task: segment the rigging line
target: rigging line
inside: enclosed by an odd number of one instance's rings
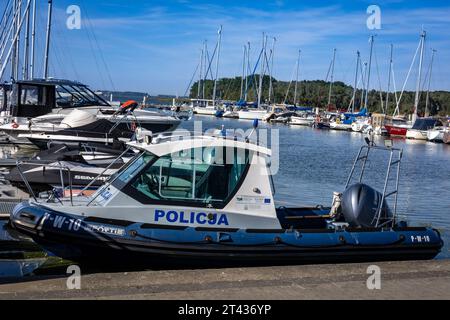
[[[403,85],[403,87],[395,110],[394,113],[395,114],[399,107],[399,103],[400,103],[404,93],[406,86],[408,80],[413,67],[418,53],[421,46],[421,44],[420,42],[417,48],[408,72],[407,76]]]
[[[207,43],[205,43],[205,67],[206,71],[205,72],[205,76],[204,81],[206,81],[208,76],[208,72],[210,73],[211,79],[212,81],[213,79],[213,77],[211,68],[207,69],[206,64],[207,61],[209,63],[209,67],[211,67],[213,57],[210,59],[209,51],[207,45]],[[214,51],[214,56],[215,54],[216,48]]]
[[[294,66],[291,76],[291,77],[287,90],[285,97],[284,103],[286,104],[287,102],[288,97],[291,85],[292,85],[294,74],[297,68],[298,60],[297,61]]]
[[[184,96],[187,96],[188,91],[190,91],[192,83],[193,83],[194,78],[195,78],[200,65],[200,61],[197,65],[197,66],[190,81],[188,86],[184,94]],[[200,85],[199,81],[198,83],[198,87]]]
[[[328,82],[328,78],[330,74],[333,62],[331,60],[328,71],[327,72],[326,79],[325,77],[325,82]]]
[[[70,60],[68,59],[67,58],[66,51],[61,49],[60,45],[58,40],[61,38],[64,38],[61,33],[59,29],[59,25],[57,24],[56,24],[54,29],[53,29],[58,37],[58,38],[54,39],[57,41],[52,41],[51,46],[55,48],[57,50],[54,52],[58,54],[63,61]],[[64,67],[64,69],[61,65],[61,60],[60,61],[58,56],[57,59],[60,66],[60,68],[64,73],[64,77],[66,78],[68,77],[68,73],[66,67],[65,69],[66,63],[62,64]],[[64,46],[65,48],[69,48],[68,46]]]
[[[104,57],[103,51],[101,46],[100,45],[93,27],[92,22],[88,14],[87,8],[85,5],[85,12],[89,26],[96,45],[99,51],[99,55],[101,60],[103,64],[109,81],[112,86],[113,90],[116,91],[116,89],[113,81],[111,75],[111,73]],[[83,2],[84,4],[84,0],[82,0]]]
[[[9,23],[9,20],[13,11],[11,7],[8,11],[8,7],[9,5],[11,0],[9,0],[9,1],[6,7],[0,23],[0,26],[2,29],[0,36],[0,42],[4,41],[2,40],[5,32],[7,28],[6,28]],[[3,25],[5,22],[5,27],[3,27]],[[6,13],[8,13],[7,15],[6,17]]]
[[[75,66],[74,60],[73,58],[72,51],[68,42],[65,36],[64,37],[64,32],[60,29],[60,25],[56,23],[55,29],[58,35],[62,40],[64,42],[62,46],[68,50],[62,50],[63,55],[66,61],[67,60],[68,60],[76,78],[76,80],[80,80],[81,79]]]
[[[392,80],[394,89],[396,104],[398,103],[398,98],[396,85],[394,69],[394,63],[392,63],[392,69],[391,67],[392,75]]]
[[[60,58],[61,53],[60,49],[57,43],[57,41],[52,41],[50,45],[51,51],[56,59],[56,62],[59,68],[60,72],[59,72],[65,79],[67,77],[67,73],[66,70],[61,61],[61,56]],[[55,77],[58,73],[58,72],[54,72],[56,71],[56,67],[57,66],[53,65],[54,73]],[[53,60],[51,60],[51,64],[53,64]]]
[[[99,72],[100,80],[101,82],[103,87],[106,88],[106,83],[98,61],[97,55],[94,48],[93,43],[89,30],[89,28],[82,28],[84,29],[88,39],[89,45],[92,53],[93,59],[94,57],[94,62],[97,68],[98,74]],[[83,10],[84,10],[86,6],[83,0]]]
[[[8,12],[8,8],[11,2],[11,0],[8,0],[8,1],[5,7],[4,6],[4,11],[1,19],[0,20],[0,25],[2,25],[7,12]]]
[[[247,93],[249,90],[249,88],[252,84],[254,87],[254,89],[257,94],[258,91],[256,87],[256,78],[255,76],[256,70],[260,62],[262,55],[264,49],[261,49],[260,53],[255,66],[252,72],[252,77],[250,78],[250,82],[246,89],[245,93]]]
[[[420,88],[421,89],[420,91],[419,98],[425,90],[425,86],[426,87],[429,80],[432,81],[428,78],[431,77],[431,74],[430,74],[432,66],[431,61],[427,69],[427,71],[424,78],[423,82]]]
[[[378,60],[377,55],[376,46],[374,49],[375,62],[377,71],[378,80],[379,84],[379,93],[380,97],[381,109],[382,113],[385,113],[384,106],[383,96],[382,91],[381,77],[380,76]]]
[[[214,60],[217,50],[218,46],[218,42],[215,47],[212,55],[210,59],[209,54],[208,50],[207,52],[208,68],[207,67],[206,76],[208,73],[209,72],[211,76],[211,80],[215,80],[214,79],[212,72],[212,64]],[[206,77],[205,75],[205,79],[206,81]]]
[[[0,48],[5,48],[9,39],[8,38],[9,31],[7,35],[5,32],[6,31],[9,29],[10,25],[10,19],[9,19],[12,13],[12,10],[9,11],[11,11],[8,17],[4,27],[3,26],[2,32],[2,36],[0,36]]]

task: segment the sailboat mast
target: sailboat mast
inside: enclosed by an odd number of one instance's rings
[[[17,48],[15,40],[15,36],[17,29],[18,24],[17,22],[19,18],[18,18],[20,14],[18,11],[18,1],[20,0],[14,0],[13,6],[14,18],[12,30],[14,30],[12,32],[11,45],[13,49],[12,51],[11,62],[11,77],[16,80],[15,69],[16,71],[15,63],[16,65],[16,60]]]
[[[246,70],[245,72],[246,66],[246,60],[247,48],[245,44],[243,47],[243,57],[242,72],[241,85],[240,100],[244,99],[243,98],[244,90],[244,78],[246,78]]]
[[[432,55],[430,64],[430,68],[428,82],[427,94],[426,98],[425,115],[426,117],[429,116],[429,108],[428,110],[429,102],[429,96],[431,84],[432,71],[433,69],[434,56],[436,52],[436,51],[434,48],[432,51]]]
[[[370,49],[369,63],[368,68],[367,75],[366,90],[364,107],[367,109],[368,109],[368,100],[370,85],[371,68],[373,51],[374,40],[374,36],[372,35],[370,39],[370,44],[371,42]]]
[[[414,112],[412,120],[414,124],[415,120],[416,122],[419,103],[420,95],[420,88],[421,82],[422,70],[424,51],[424,47],[425,43],[426,33],[424,30],[421,35],[421,42],[420,44],[421,48],[420,55],[419,68],[416,86],[415,102],[414,107]]]
[[[388,106],[389,102],[390,88],[392,71],[393,63],[393,44],[391,44],[390,59],[389,69],[388,76],[388,83],[386,97],[386,103],[385,110],[384,114],[387,114]]]
[[[352,103],[351,112],[354,113],[356,100],[356,96],[358,83],[358,78],[360,59],[360,53],[361,52],[357,51],[357,57],[356,68],[355,77],[354,88],[353,92]]]
[[[361,107],[365,96],[366,86],[366,82],[365,82],[367,71],[367,62],[364,62],[364,67],[362,71],[362,75],[363,89],[362,87],[360,102],[361,100],[360,107]]]
[[[328,106],[332,105],[331,104],[331,98],[332,90],[334,79],[334,71],[335,65],[336,49],[333,50],[333,55],[331,75],[328,99]]]
[[[296,80],[294,94],[294,106],[298,105],[297,104],[297,98],[298,86],[299,74],[299,70],[300,60],[301,50],[299,50],[298,53],[297,65],[296,70]]]
[[[269,72],[269,83],[270,81],[269,90],[269,95],[268,100],[270,104],[273,92],[273,84],[272,79],[273,73],[274,61],[275,47],[276,39],[274,36],[273,41],[273,43],[270,58],[271,56],[271,64]]]
[[[29,9],[27,9],[26,13],[25,22],[26,20],[25,34],[24,55],[23,61],[22,76],[23,80],[27,80],[28,79],[29,69],[29,48],[30,50],[29,43],[30,23],[30,14]]]
[[[52,17],[52,0],[48,0],[48,14],[47,25],[46,44],[45,49],[44,68],[44,79],[48,79],[49,63],[48,65],[49,60],[50,40],[51,29]]]
[[[260,61],[261,65],[259,81],[258,100],[258,105],[257,103],[258,108],[260,108],[262,95],[263,75],[264,71],[264,57],[265,53],[266,37],[264,32],[263,34],[262,49],[261,53],[261,57]]]
[[[251,47],[250,42],[248,42],[247,57],[247,63],[246,70],[245,75],[246,73],[245,82],[245,88],[246,88],[244,96],[244,101],[247,101],[248,93],[248,77],[250,74],[250,51]]]
[[[14,59],[15,57],[15,62],[14,67],[15,65],[14,75],[14,79],[18,79],[19,77],[20,57],[20,36],[22,21],[21,13],[22,9],[22,0],[18,0],[18,5],[17,10],[18,14],[17,19],[17,30],[18,32],[15,43],[16,48],[15,49],[15,54]]]
[[[214,82],[213,97],[213,104],[215,107],[216,103],[216,98],[217,84],[219,67],[220,53],[221,46],[222,28],[222,24],[218,32],[218,48],[216,64],[216,73]]]
[[[35,45],[36,25],[36,0],[33,0],[32,20],[31,42],[30,61],[30,68],[29,79],[33,79],[34,77],[34,71],[35,65],[34,67],[35,61]]]
[[[204,50],[203,45],[201,50],[200,57],[200,64],[199,77],[197,95],[198,100],[200,97],[202,81],[203,71],[203,60]]]

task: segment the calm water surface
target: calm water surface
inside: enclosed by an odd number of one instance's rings
[[[261,123],[259,129],[267,129],[269,139],[268,144],[279,150],[278,156],[273,156],[273,162],[279,160],[279,170],[274,176],[276,190],[275,199],[278,205],[295,206],[320,204],[330,206],[333,191],[343,191],[351,167],[359,149],[365,143],[363,134],[326,130],[318,130],[307,127],[279,125],[272,125]],[[394,141],[394,146],[404,150],[402,161],[397,213],[412,224],[419,225],[432,225],[440,230],[444,238],[445,246],[438,258],[450,258],[449,246],[450,238],[450,145],[400,139]],[[183,122],[180,128],[194,130],[194,120],[200,120],[203,130],[212,128],[221,129],[251,129],[252,121],[225,119],[197,116],[193,120]],[[367,181],[378,190],[382,189],[387,166],[387,154],[375,152],[367,165]],[[0,266],[0,276],[10,269],[17,270],[15,275],[28,271],[32,266],[19,262],[4,261]],[[15,149],[2,148],[3,158],[12,158],[22,155],[27,152]],[[7,233],[4,229],[5,222],[0,220],[0,241],[8,237]],[[278,130],[279,140],[269,141],[272,129]],[[384,137],[375,137],[376,144],[383,145]]]

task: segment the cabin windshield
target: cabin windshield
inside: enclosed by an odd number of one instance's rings
[[[63,108],[69,108],[91,106],[108,106],[109,104],[103,99],[97,95],[85,86],[79,85],[65,85],[59,84],[56,88],[57,99],[56,100],[58,107]]]
[[[217,203],[226,203],[236,192],[245,176],[249,163],[249,150],[224,147],[203,147],[177,152],[160,157],[147,153],[139,157],[120,174],[113,184],[131,197],[143,203],[150,203],[181,202],[187,205],[191,203],[195,205]]]

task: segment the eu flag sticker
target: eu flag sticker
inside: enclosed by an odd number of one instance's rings
[[[271,203],[271,199],[269,198],[265,198],[264,200],[264,204],[270,204]]]

